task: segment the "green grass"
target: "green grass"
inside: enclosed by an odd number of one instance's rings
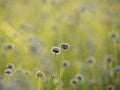
[[[120,57],[119,52],[120,54],[120,41],[118,44],[115,39],[119,39],[120,29],[119,19],[120,13],[119,14],[120,4],[120,0],[101,0],[103,1],[95,0],[92,1],[88,0],[35,0],[37,1],[31,0],[16,0],[12,1],[8,0],[0,0],[0,90],[39,90],[37,89],[44,90],[110,90],[112,89],[107,89],[111,87],[115,88],[111,90],[118,90],[119,90],[120,82],[120,60],[119,62]],[[60,54],[56,56],[55,63],[53,69],[51,70],[54,55],[51,51],[51,49],[54,45],[60,47],[60,43],[68,43],[71,47],[63,54],[62,49]],[[7,68],[5,66],[11,62],[14,66],[13,75],[11,76],[5,75],[4,72]],[[77,81],[76,85],[71,85],[71,80],[76,79],[76,74],[81,74],[83,77],[83,81]],[[40,71],[44,72],[45,76],[44,78],[37,78],[34,74],[36,70],[40,70]],[[68,61],[70,64],[70,66],[65,68],[60,64],[64,61]],[[111,38],[109,33],[116,34],[119,36]],[[106,57],[112,56],[112,60],[109,62],[107,62]],[[12,49],[5,48],[10,44],[14,45]],[[89,60],[91,57],[94,58],[93,62],[89,64]],[[51,77],[51,72],[57,76]],[[50,77],[52,78],[49,80]]]

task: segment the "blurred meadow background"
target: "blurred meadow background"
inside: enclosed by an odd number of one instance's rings
[[[119,38],[120,30],[120,0],[0,0],[0,90],[120,90],[120,36]],[[58,55],[51,53],[51,49],[54,46],[59,46],[62,52]],[[64,50],[60,46],[61,43],[68,43],[71,47],[63,53]],[[53,69],[53,73],[51,73],[52,65],[54,56],[56,56],[55,60],[55,64]],[[36,75],[37,70],[43,73]],[[59,73],[62,69],[62,74]],[[52,79],[48,80],[50,76]],[[61,68],[61,63],[63,63]],[[61,76],[61,78],[58,77]]]

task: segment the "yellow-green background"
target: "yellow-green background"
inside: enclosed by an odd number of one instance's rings
[[[105,70],[106,66],[104,59],[104,56],[111,55],[115,58],[119,57],[119,52],[115,53],[115,49],[119,51],[119,44],[115,46],[113,40],[109,36],[109,32],[115,32],[120,33],[120,0],[0,0],[0,74],[2,75],[4,71],[6,64],[10,63],[14,64],[16,68],[27,70],[33,73],[34,69],[39,69],[43,71],[47,74],[49,70],[53,56],[51,52],[51,46],[59,46],[63,42],[69,43],[71,47],[67,52],[64,58],[69,61],[71,65],[63,76],[64,86],[65,90],[70,90],[66,88],[70,87],[70,80],[78,73],[83,73],[89,80],[93,76],[97,78],[101,77],[101,73]],[[86,69],[84,64],[89,57],[94,57],[96,63],[99,68],[96,69],[92,67],[92,69]],[[4,46],[10,43],[14,45],[14,50],[4,50]],[[34,52],[31,51],[30,46],[35,44],[36,51]],[[101,82],[100,80],[100,85],[94,89],[99,90],[104,90],[98,88],[102,88]],[[61,56],[59,54],[56,59],[61,60]],[[33,83],[32,76],[28,79],[31,79],[30,82]],[[88,90],[86,87],[82,90]],[[109,81],[106,86],[110,84]],[[96,78],[95,80],[99,82]],[[57,64],[56,67],[57,69]]]

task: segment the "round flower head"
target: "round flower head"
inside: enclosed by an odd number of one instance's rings
[[[109,35],[111,38],[117,38],[118,37],[118,33],[116,32],[110,32]]]
[[[103,74],[106,76],[110,75],[110,70],[107,69],[106,71],[105,69]]]
[[[7,64],[6,67],[8,69],[14,69],[14,65],[12,64]]]
[[[53,73],[52,75],[52,79],[55,79],[57,76],[57,74]]]
[[[117,44],[120,44],[120,38],[117,38],[116,41]]]
[[[112,56],[108,56],[107,58],[106,56],[106,60],[108,63],[112,61]]]
[[[6,69],[4,72],[5,75],[8,76],[12,76],[13,75],[13,71],[10,69]]]
[[[69,49],[70,47],[71,46],[67,43],[61,43],[60,46],[62,49]]]
[[[32,74],[31,73],[30,71],[25,71],[24,74],[28,76]]]
[[[72,79],[71,82],[72,85],[75,86],[77,85],[78,81],[76,79]]]
[[[88,59],[87,62],[90,64],[94,62],[94,57],[93,59],[92,57]]]
[[[10,50],[14,48],[14,45],[13,44],[9,44],[5,46],[5,49],[9,49]]]
[[[52,47],[51,52],[55,54],[59,54],[60,52],[60,48],[56,46],[54,47]]]
[[[70,63],[68,61],[64,61],[63,63],[63,67],[69,67],[70,65]]]
[[[2,75],[0,75],[0,79],[3,79],[5,77]]]
[[[83,80],[83,76],[79,74],[77,76],[76,74],[76,79],[80,81]]]
[[[116,74],[120,73],[120,66],[119,65],[114,68],[114,73]]]
[[[111,85],[109,86],[108,86],[107,90],[114,90],[112,85]]]
[[[41,71],[36,71],[35,74],[36,77],[42,78],[46,75]]]

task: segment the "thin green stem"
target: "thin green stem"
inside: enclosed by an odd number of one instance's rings
[[[37,82],[38,86],[38,90],[41,90],[40,84],[40,80],[39,77]],[[42,85],[41,84],[41,86],[42,86]]]
[[[113,42],[114,44],[114,55],[115,61],[114,62],[114,66],[118,63],[117,52],[117,47],[116,49],[117,46],[115,41]]]
[[[48,90],[50,89],[50,82],[52,78],[53,73],[54,69],[53,71],[54,67],[56,58],[56,54],[55,54],[52,65],[51,70],[50,76],[48,82]]]
[[[64,59],[64,54],[65,50],[63,50],[61,51],[62,55],[62,60],[60,62],[60,73],[59,76],[60,74],[59,79],[60,81],[63,73],[63,68],[62,67]]]

